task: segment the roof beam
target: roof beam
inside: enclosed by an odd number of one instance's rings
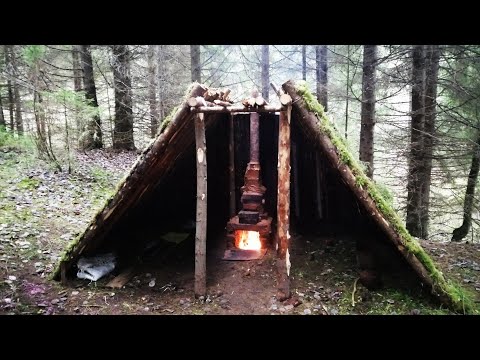
[[[214,106],[210,107],[206,106],[196,107],[190,107],[190,111],[193,113],[237,113],[268,112],[277,112],[286,111],[287,108],[284,106],[279,106],[265,105],[267,106],[257,107],[231,106],[224,107],[222,106]]]

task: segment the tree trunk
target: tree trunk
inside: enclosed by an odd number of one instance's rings
[[[424,120],[424,84],[425,72],[424,45],[414,45],[412,53],[412,82],[411,105],[412,109],[411,130],[411,138],[407,190],[408,191],[407,198],[406,227],[412,236],[421,237],[422,233],[422,225],[420,219],[421,199],[422,201],[421,179],[423,162],[422,158],[423,154],[423,142]]]
[[[158,92],[158,107],[159,119],[165,119],[165,107],[164,103],[165,95],[165,77],[166,73],[165,66],[165,55],[164,57],[165,49],[165,45],[157,45],[157,60]]]
[[[325,111],[328,111],[328,100],[327,89],[328,79],[327,74],[328,70],[327,55],[327,45],[316,45],[316,71],[317,93],[317,98],[319,102],[324,108]]]
[[[438,45],[431,45],[426,47],[426,64],[425,95],[425,111],[423,141],[423,173],[420,177],[422,194],[420,213],[421,231],[420,238],[428,238],[429,216],[430,190],[433,154],[433,141],[435,133],[436,105],[438,77],[440,49]]]
[[[373,178],[374,166],[373,162],[374,158],[373,150],[375,117],[375,104],[376,100],[375,95],[376,72],[377,50],[377,45],[364,45],[363,67],[362,88],[361,121],[361,126],[359,152],[359,159],[366,164],[367,168],[366,174],[369,178]]]
[[[103,146],[101,124],[101,120],[98,111],[98,106],[94,76],[93,67],[93,63],[91,54],[90,45],[80,45],[84,85],[85,95],[86,99],[96,111],[95,115],[92,118],[87,124],[81,137],[79,140],[79,144],[82,149],[102,148]]]
[[[11,68],[11,71],[13,75],[13,98],[15,106],[15,126],[19,135],[23,135],[23,125],[22,112],[21,108],[22,104],[19,89],[17,82],[17,68],[15,52],[14,45],[7,45],[8,57],[8,63]]]
[[[195,117],[195,134],[197,162],[196,161],[197,175],[197,190],[196,213],[196,225],[195,248],[195,275],[194,292],[196,297],[202,296],[206,296],[206,245],[207,223],[207,154],[205,130],[204,114],[200,113]]]
[[[7,82],[8,97],[9,109],[9,122],[10,128],[12,135],[14,132],[14,105],[13,88],[11,80],[8,77]],[[10,56],[9,46],[8,45],[4,45],[5,66],[8,72],[10,69],[8,68],[11,68],[10,63],[11,63]]]
[[[290,297],[290,286],[289,275],[290,269],[289,240],[290,196],[290,127],[291,106],[289,106],[287,111],[280,112],[279,126],[278,149],[278,183],[277,206],[277,222],[278,248],[277,253],[278,289],[277,300],[281,301]]]
[[[0,93],[0,127],[4,128],[5,130],[6,124],[3,112],[3,106],[1,92]]]
[[[81,47],[78,45],[72,45],[72,63],[74,82],[74,91],[77,93],[82,91],[82,86],[83,72],[80,61],[80,57]],[[76,114],[75,118],[76,124],[76,128],[77,134],[80,134],[82,130],[81,119],[79,113],[79,108],[77,105],[75,109]]]
[[[12,135],[14,132],[14,105],[13,92],[13,88],[11,83],[11,79],[7,80],[8,97],[9,117],[9,122],[10,128]]]
[[[134,150],[133,125],[133,119],[132,96],[130,70],[129,61],[130,54],[127,45],[113,45],[113,68],[115,95],[115,124],[113,138],[113,148],[117,149]]]
[[[21,106],[22,104],[18,85],[17,85],[16,81],[14,81],[13,86],[15,102],[15,124],[17,131],[18,135],[23,135],[23,123]]]
[[[306,51],[306,45],[302,45],[302,78],[305,82],[306,81],[307,71]]]
[[[40,91],[38,83],[38,75],[39,77],[38,69],[36,69],[35,74],[35,81],[34,98],[34,102],[33,107],[37,132],[38,137],[36,141],[37,148],[39,153],[49,158],[50,156],[47,141],[45,111],[43,104],[43,100]]]
[[[149,45],[147,54],[148,64],[148,95],[149,99],[150,121],[150,132],[151,138],[155,137],[157,132],[159,119],[157,97],[156,99],[157,81],[157,65],[155,59],[155,45]]]
[[[345,113],[345,119],[344,136],[346,140],[348,137],[348,129],[349,109],[349,97],[350,77],[350,45],[347,45],[347,64],[346,85],[346,92],[345,96],[346,100]]]
[[[201,82],[201,71],[200,50],[200,45],[190,45],[191,59],[191,72],[192,82]]]
[[[267,102],[269,99],[269,82],[270,84],[269,77],[269,45],[262,45],[261,71],[262,96]]]
[[[475,191],[476,186],[480,167],[480,131],[477,137],[476,142],[474,146],[473,152],[470,172],[468,176],[467,186],[465,194],[464,203],[464,207],[463,222],[461,226],[453,231],[452,237],[451,241],[461,241],[468,233],[470,229],[472,221],[472,214]]]

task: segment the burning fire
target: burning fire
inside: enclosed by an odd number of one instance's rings
[[[235,246],[240,249],[247,250],[261,250],[261,243],[260,239],[259,232],[254,231],[240,230],[235,231]]]

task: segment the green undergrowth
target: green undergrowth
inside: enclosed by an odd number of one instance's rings
[[[453,314],[453,311],[441,304],[434,306],[424,294],[413,293],[393,288],[386,288],[379,292],[373,291],[369,293],[371,298],[367,301],[363,300],[361,293],[357,292],[354,298],[355,302],[352,306],[352,292],[350,291],[344,293],[338,304],[339,314],[350,314],[354,313],[362,315],[407,315],[411,314],[426,315],[446,315]]]
[[[403,222],[393,208],[391,202],[384,197],[384,191],[380,190],[375,183],[367,177],[359,163],[352,155],[345,140],[340,136],[326,116],[322,105],[318,103],[317,99],[308,89],[306,82],[301,81],[296,84],[296,91],[303,99],[309,111],[314,112],[318,120],[318,125],[321,131],[328,136],[336,148],[341,162],[349,167],[355,177],[357,186],[363,188],[369,194],[384,217],[399,235],[403,244],[423,265],[428,272],[434,284],[434,289],[431,289],[438,295],[442,295],[447,296],[452,306],[456,311],[464,313],[478,313],[471,296],[467,293],[465,289],[451,281],[446,279],[441,271],[439,271],[430,257],[414,238],[410,235],[404,226]]]

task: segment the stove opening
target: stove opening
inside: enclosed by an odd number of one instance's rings
[[[244,250],[261,250],[262,244],[260,238],[260,234],[258,231],[240,230],[235,230],[235,247]]]

